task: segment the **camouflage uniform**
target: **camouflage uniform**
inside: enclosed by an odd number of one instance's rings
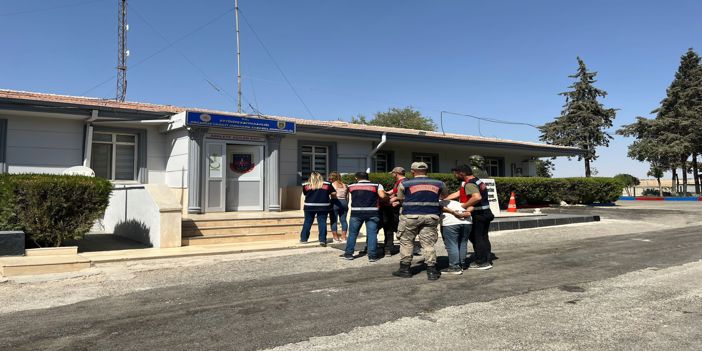
[[[412,261],[414,242],[415,238],[418,237],[426,265],[432,267],[436,265],[436,254],[434,246],[438,238],[438,228],[441,210],[439,204],[439,198],[447,196],[448,192],[444,182],[426,177],[418,177],[404,182],[398,186],[397,199],[405,200],[407,191],[416,185],[426,186],[434,191],[422,190],[420,195],[417,191],[412,197],[412,201],[404,201],[398,229],[398,236],[400,243],[401,264],[410,265]],[[411,207],[415,211],[410,211]]]

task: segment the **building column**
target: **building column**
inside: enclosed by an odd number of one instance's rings
[[[280,150],[281,140],[283,136],[278,134],[270,134],[266,135],[267,147],[267,152],[265,166],[265,186],[267,197],[267,209],[271,212],[281,212],[279,175],[280,169]]]
[[[193,128],[189,133],[188,166],[188,213],[203,213],[204,209],[202,205],[202,185],[203,175],[202,159],[204,143],[204,136],[206,132],[206,129],[197,129]]]
[[[5,119],[0,119],[0,174],[6,173],[8,172],[7,161],[7,137],[8,121]]]

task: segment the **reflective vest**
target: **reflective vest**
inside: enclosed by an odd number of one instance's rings
[[[309,183],[303,183],[303,193],[305,194],[304,211],[330,211],[332,207],[330,195],[335,191],[331,183],[325,181],[320,189],[311,189]]]
[[[474,177],[467,182],[474,184],[478,187],[481,197],[480,204],[475,204],[474,207],[475,210],[485,210],[490,209],[490,205],[488,197],[488,190],[486,184],[476,177]],[[469,198],[465,190],[466,183],[462,182],[460,190],[460,202],[463,203],[467,202]]]
[[[461,203],[465,203],[467,202],[469,198],[466,192],[465,187],[466,183],[464,182],[462,182],[460,186],[459,193],[460,194],[459,198],[459,202]]]
[[[402,214],[407,215],[441,215],[441,208],[439,202],[442,191],[445,187],[445,184],[439,180],[423,177],[419,177],[404,181],[402,184],[404,188],[404,200],[402,204]]]
[[[399,180],[398,180],[395,182],[391,193],[396,195],[398,191],[398,186],[402,183],[407,180],[407,178],[403,178]]]
[[[376,183],[372,183],[368,181],[362,181],[349,185],[348,187],[351,194],[351,203],[350,207],[351,211],[351,216],[366,215],[378,215],[379,205],[379,196],[378,192],[383,189],[382,185]]]

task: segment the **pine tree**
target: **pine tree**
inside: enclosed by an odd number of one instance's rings
[[[696,157],[700,150],[700,142],[702,142],[702,123],[699,116],[702,112],[702,70],[700,66],[700,58],[691,48],[681,58],[680,65],[671,84],[667,90],[666,97],[662,100],[659,108],[653,111],[659,123],[659,141],[666,154],[672,159],[671,166],[675,168],[670,170],[676,175],[676,168],[681,168],[683,183],[683,192],[687,192],[687,177],[690,167],[689,158],[693,155],[693,165],[696,169]],[[699,191],[699,185],[697,171],[693,171],[696,185],[696,191]]]
[[[577,159],[584,160],[586,177],[590,177],[592,173],[591,164],[598,156],[596,150],[598,146],[607,146],[612,138],[605,129],[612,127],[617,109],[605,108],[597,99],[606,97],[606,92],[593,86],[597,72],[588,71],[584,61],[577,57],[579,67],[576,74],[569,77],[577,80],[570,86],[572,90],[558,94],[566,97],[561,115],[554,120],[540,127],[541,134],[540,140],[552,144],[578,147],[585,150],[585,154]]]

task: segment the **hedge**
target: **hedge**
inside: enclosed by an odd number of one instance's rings
[[[106,179],[78,176],[42,175],[0,175],[0,230],[21,230],[39,246],[59,246],[67,239],[78,239],[83,237],[90,229],[95,221],[103,215],[108,204],[112,186]]]
[[[562,201],[573,204],[612,203],[616,201],[621,194],[623,186],[617,179],[601,177],[585,178],[552,178],[530,177],[495,177],[499,202],[502,207],[506,207],[509,201],[510,193],[514,191],[519,205],[535,205],[558,204]],[[452,174],[440,173],[429,174],[429,177],[444,181],[451,192],[458,191],[460,183]],[[387,190],[394,185],[394,178],[386,173],[370,173],[370,180],[382,184]],[[353,174],[347,174],[342,177],[343,181],[349,184],[355,182]]]

